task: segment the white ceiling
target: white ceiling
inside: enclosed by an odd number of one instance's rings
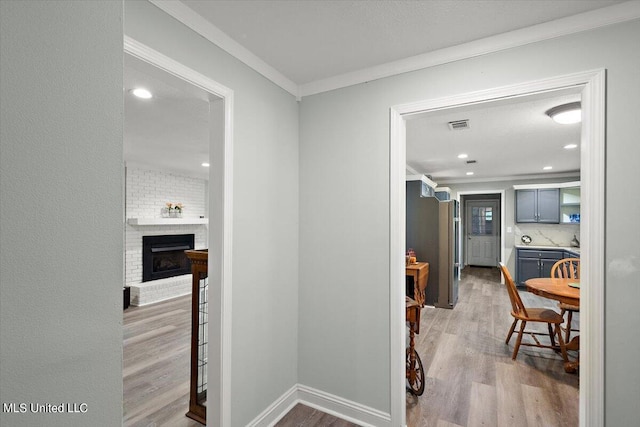
[[[309,1],[275,0],[215,0],[182,0],[182,3],[295,83],[300,85],[469,42],[619,3],[624,0],[536,0],[530,1],[498,0],[427,0],[321,0]]]
[[[622,0],[537,1],[452,1],[373,1],[301,1],[289,0],[199,1],[165,2],[149,0],[160,7],[179,7],[196,13],[209,25],[228,36],[288,79],[300,85],[430,52],[615,4]],[[555,152],[554,172],[578,170],[580,161],[566,153],[553,151],[561,142],[580,137],[568,129],[550,128],[550,119],[538,115],[545,105],[559,101],[536,101],[530,105],[502,106],[445,113],[441,118],[437,112],[408,125],[408,164],[420,172],[445,180],[459,179],[460,160],[452,156],[462,149],[476,160],[474,180],[496,175],[508,176],[538,174],[540,164]],[[208,171],[200,165],[208,156],[208,113],[207,94],[197,90],[178,79],[125,55],[125,160],[129,165],[138,164],[207,179]],[[470,117],[471,128],[454,135],[445,133],[438,121]],[[145,85],[155,92],[155,98],[146,101],[133,98],[127,91],[135,85]],[[514,147],[514,140],[520,143],[512,158],[508,149]],[[524,159],[531,169],[525,169]]]
[[[553,107],[580,100],[580,94],[576,88],[565,90],[441,111],[412,116],[407,122],[407,156],[408,174],[418,173],[430,176],[432,180],[441,185],[472,181],[480,182],[501,179],[519,180],[534,177],[580,176],[580,144],[581,128],[580,123],[569,125],[557,124],[544,113]],[[458,120],[469,120],[469,129],[451,130],[447,123]],[[577,144],[577,148],[569,150],[563,147],[569,144]],[[467,154],[468,158],[460,160],[457,156],[462,153]],[[552,166],[552,170],[542,170],[546,166]],[[474,172],[473,176],[467,176],[466,172]],[[473,164],[466,163],[475,160]]]
[[[124,106],[125,110],[124,131],[124,158],[128,166],[137,166],[201,178],[208,179],[208,169],[201,166],[202,162],[209,162],[209,94],[173,76],[128,55],[124,57]],[[153,98],[145,100],[131,95],[130,90],[137,87],[145,87],[153,93]]]

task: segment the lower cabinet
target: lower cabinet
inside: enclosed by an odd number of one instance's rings
[[[543,277],[550,277],[551,269],[555,262],[565,257],[565,252],[561,250],[527,249],[517,249],[516,254],[516,283],[521,286],[524,286],[524,282],[530,278]]]

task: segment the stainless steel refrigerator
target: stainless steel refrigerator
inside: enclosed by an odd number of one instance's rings
[[[430,193],[424,191],[422,181],[406,181],[406,247],[414,249],[418,262],[429,262],[429,276],[425,292],[426,296],[426,304],[444,308],[454,308],[458,298],[458,288],[460,272],[458,244],[459,222],[459,204],[457,200],[441,201],[432,196],[422,196]]]

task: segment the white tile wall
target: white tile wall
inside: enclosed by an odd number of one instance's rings
[[[201,179],[139,168],[126,167],[126,191],[125,208],[126,218],[160,218],[162,209],[167,202],[182,203],[184,207],[183,218],[207,216],[206,196],[207,182]],[[153,235],[195,234],[195,249],[207,248],[208,227],[204,225],[169,225],[135,226],[127,223],[125,227],[125,285],[131,287],[131,300],[133,305],[142,305],[185,294],[185,283],[191,283],[190,275],[142,283],[142,236]]]

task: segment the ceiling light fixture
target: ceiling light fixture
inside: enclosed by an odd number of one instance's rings
[[[133,95],[139,98],[145,99],[149,99],[153,96],[151,92],[148,90],[144,88],[135,88],[130,91]]]
[[[556,122],[560,124],[570,124],[577,123],[581,121],[581,105],[579,101],[571,103],[560,105],[552,108],[548,110],[545,114],[552,118]]]
[[[457,156],[459,159],[463,159],[468,158],[468,154],[463,153],[461,154],[460,154]]]
[[[564,146],[564,149],[574,149],[578,147],[578,145],[576,144],[569,144]]]
[[[466,175],[470,176],[475,174],[473,173],[475,172],[466,172]]]
[[[552,166],[545,166],[544,165],[543,170],[551,170],[552,168]]]
[[[210,164],[206,162],[203,162],[201,165],[204,167],[210,167]]]

